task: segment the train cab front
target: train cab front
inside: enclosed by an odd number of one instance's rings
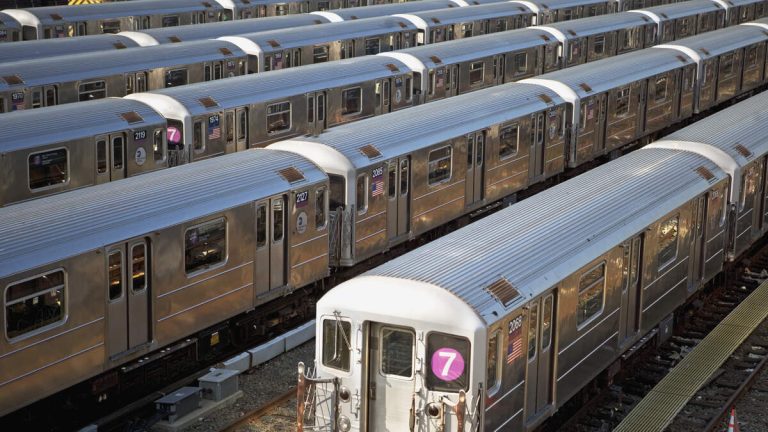
[[[385,276],[362,276],[339,285],[324,296],[317,305],[317,319],[315,364],[307,369],[300,365],[298,397],[298,431],[422,431],[458,432],[474,430],[480,424],[483,368],[485,343],[473,343],[486,340],[486,327],[472,308],[453,294],[432,284]]]

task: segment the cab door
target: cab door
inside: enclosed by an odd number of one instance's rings
[[[107,279],[106,296],[107,302],[108,350],[111,357],[147,343],[151,340],[151,298],[150,291],[151,281],[150,250],[148,240],[141,238],[107,247],[106,255],[106,269]]]
[[[326,94],[324,91],[307,93],[307,112],[308,128],[307,133],[316,136],[323,132],[327,128],[326,119]]]
[[[407,427],[405,420],[410,418],[415,384],[414,361],[416,354],[415,332],[411,328],[395,326],[375,322],[371,322],[368,326],[366,342],[367,350],[367,431],[400,431]]]
[[[410,183],[409,179],[410,169],[410,157],[407,156],[391,160],[387,165],[387,176],[388,180],[387,191],[387,215],[389,239],[391,240],[409,233],[409,207]]]
[[[540,419],[543,412],[552,404],[553,389],[554,354],[556,350],[553,346],[555,327],[556,292],[555,291],[543,297],[535,300],[528,305],[528,342],[527,357],[528,365],[526,379],[526,402],[525,406],[527,423],[535,423]]]
[[[484,199],[484,179],[485,141],[486,131],[481,131],[467,135],[467,169],[465,185],[465,202],[468,207]]]

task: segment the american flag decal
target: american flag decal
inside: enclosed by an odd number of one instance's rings
[[[508,364],[512,364],[516,360],[522,356],[522,315],[521,315],[510,322],[509,327],[507,352],[506,361]]]
[[[208,122],[208,139],[210,140],[221,139],[221,130],[219,117],[220,116],[217,115],[209,117]]]
[[[384,193],[384,183],[383,179],[379,180],[378,181],[375,177],[372,186],[372,196],[376,196],[381,195]]]

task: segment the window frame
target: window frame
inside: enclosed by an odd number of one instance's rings
[[[631,89],[631,85],[627,85],[616,90],[616,106],[614,111],[615,117],[625,117],[629,115],[630,111],[632,91]],[[619,107],[622,100],[626,100],[626,104],[623,110],[619,111]],[[626,92],[626,95],[623,94]]]
[[[662,219],[659,224],[659,231],[657,235],[657,246],[656,257],[659,271],[666,269],[677,261],[679,251],[680,229],[680,213],[676,213],[675,215]],[[660,246],[660,237],[662,227],[667,223],[674,219],[677,220],[677,226],[674,243],[675,245],[674,254],[664,262],[659,261],[662,250]]]
[[[520,134],[521,128],[519,123],[515,122],[515,123],[504,125],[500,128],[499,133],[499,146],[498,155],[500,162],[511,158],[517,155],[519,151],[520,143]],[[504,155],[502,151],[506,146],[503,140],[504,132],[509,129],[516,129],[516,140],[513,151]]]
[[[486,377],[487,389],[486,394],[489,396],[495,395],[500,390],[503,380],[503,366],[505,358],[503,350],[504,344],[503,345],[504,339],[501,329],[496,329],[491,335],[486,345],[487,349],[486,358]],[[490,344],[493,339],[496,339],[496,348],[495,352],[496,358],[495,372],[496,376],[492,386],[488,381],[490,368],[488,363],[491,357]]]
[[[655,103],[660,103],[666,101],[668,93],[668,78],[666,74],[655,78],[654,91],[654,99]],[[660,82],[663,82],[663,92],[660,96],[659,90]]]
[[[26,166],[27,174],[27,187],[30,193],[35,193],[69,185],[71,180],[71,161],[69,149],[64,146],[60,146],[49,149],[28,153]],[[64,149],[66,153],[66,180],[63,182],[37,188],[32,188],[30,180],[31,171],[30,170],[30,158],[36,155],[55,151]],[[109,145],[107,148],[107,152],[109,152]],[[108,162],[107,166],[109,166]]]
[[[228,218],[224,216],[213,218],[191,225],[184,229],[182,236],[184,248],[184,258],[183,262],[185,277],[191,278],[215,269],[225,266],[228,262],[229,254],[229,236],[230,230],[228,224]],[[224,252],[222,260],[212,265],[206,265],[198,267],[191,271],[187,271],[186,254],[187,246],[186,241],[187,237],[187,233],[193,229],[199,228],[205,225],[214,223],[218,221],[224,221]]]
[[[7,342],[12,344],[19,342],[30,338],[63,325],[67,323],[69,318],[68,309],[69,305],[68,292],[68,271],[63,267],[58,267],[47,271],[38,273],[22,279],[8,283],[4,287],[2,300],[3,306],[4,335]],[[64,301],[64,305],[62,309],[61,319],[41,327],[36,328],[16,336],[10,337],[8,331],[8,318],[7,307],[32,297],[31,295],[25,296],[19,299],[15,299],[10,302],[7,300],[9,291],[11,287],[60,271],[63,273],[63,279],[62,290]],[[35,292],[38,294],[52,289]]]
[[[293,123],[292,118],[293,112],[292,108],[292,104],[290,100],[283,100],[285,101],[277,102],[266,105],[265,116],[265,121],[266,131],[268,136],[274,136],[284,134],[290,132],[292,129]],[[272,131],[269,130],[270,126],[269,119],[270,115],[283,115],[286,111],[283,110],[278,113],[274,113],[270,114],[270,108],[275,106],[287,104],[288,122],[287,127]]]
[[[77,84],[78,97],[78,101],[86,101],[93,100],[104,99],[108,97],[108,89],[106,80],[101,80],[97,79],[95,80],[79,81]],[[101,83],[103,85],[103,89],[91,90],[84,91],[83,86],[91,85],[91,84]],[[88,95],[98,93],[103,92],[103,97],[96,97],[92,99],[88,98],[82,99],[83,95]],[[42,92],[41,97],[42,99]]]
[[[342,109],[342,116],[352,116],[361,114],[363,109],[363,94],[362,89],[359,85],[354,87],[346,88],[342,89],[341,93]],[[357,91],[357,97],[358,101],[357,106],[357,111],[346,111],[347,107],[346,102],[347,101],[346,96],[349,91]]]
[[[484,83],[485,67],[485,60],[480,60],[478,61],[474,61],[469,63],[468,75],[469,85],[472,86],[481,85]],[[472,76],[474,71],[476,73],[478,69],[475,67],[480,64],[480,79],[473,82]]]
[[[378,365],[378,372],[382,377],[406,381],[410,381],[414,379],[416,366],[415,364],[416,354],[416,335],[414,330],[409,328],[386,325],[382,325],[379,329],[378,340],[378,348],[379,352]],[[408,376],[386,373],[385,374],[383,365],[384,355],[384,330],[397,331],[410,334],[412,337],[411,366],[411,374]]]
[[[368,212],[369,202],[369,185],[370,181],[367,173],[361,173],[356,177],[355,188],[355,201],[356,211],[358,215],[363,215]],[[359,202],[360,194],[360,179],[363,179],[363,188],[364,192],[363,196],[364,206],[361,207]]]
[[[606,260],[602,260],[593,265],[586,270],[581,272],[578,280],[577,291],[577,309],[576,313],[577,331],[579,331],[590,325],[594,321],[602,315],[605,309],[606,284],[607,280],[607,270],[608,264]],[[600,309],[579,323],[578,309],[581,295],[595,287],[599,284],[601,284],[601,305]],[[591,272],[601,266],[603,267],[603,272],[600,278],[586,287],[582,288],[581,284],[586,275],[590,274]]]
[[[149,286],[149,274],[150,274],[148,254],[148,245],[146,241],[142,240],[129,245],[131,278],[129,287],[132,294],[141,293],[145,292]],[[138,248],[143,248],[143,261],[144,279],[143,286],[138,289],[134,288],[134,257],[134,251]]]
[[[314,189],[315,196],[315,230],[320,231],[324,230],[328,224],[328,211],[325,209],[328,209],[328,189],[326,186],[322,186]],[[318,220],[318,213],[322,211],[323,223],[320,225],[317,224]],[[318,197],[318,196],[322,191],[322,203],[319,203]],[[320,204],[323,207],[318,207],[318,204]]]
[[[435,187],[445,183],[449,183],[451,181],[453,172],[453,149],[452,145],[448,144],[433,149],[429,151],[427,159],[427,183],[429,187]],[[430,175],[432,171],[431,165],[445,159],[445,155],[432,161],[432,154],[447,148],[448,150],[448,154],[447,158],[449,162],[448,175],[445,177],[433,182]]]
[[[107,299],[108,303],[116,303],[125,297],[125,291],[127,287],[125,261],[124,257],[125,255],[122,248],[113,248],[115,249],[108,250],[106,255],[107,259]],[[111,258],[116,255],[119,257],[118,265],[120,266],[120,291],[119,295],[113,298],[111,291],[111,273],[110,275]]]
[[[351,375],[352,371],[353,357],[352,324],[350,320],[335,316],[326,315],[322,317],[321,324],[320,333],[322,337],[322,349],[319,356],[321,365],[325,368],[332,369],[336,371],[341,371],[347,375]],[[349,344],[347,352],[349,353],[347,368],[333,366],[326,363],[325,350],[326,346],[324,342],[328,339],[325,336],[325,326],[326,322],[339,323],[340,327],[345,323],[349,325],[349,330],[348,339]]]

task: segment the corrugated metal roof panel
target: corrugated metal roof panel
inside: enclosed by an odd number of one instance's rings
[[[15,62],[40,58],[83,53],[114,50],[117,43],[121,43],[127,47],[136,47],[140,45],[125,36],[104,34],[100,35],[86,36],[74,38],[47,39],[43,40],[24,41],[0,44],[0,64],[4,65]]]
[[[82,21],[103,18],[115,18],[142,15],[169,14],[195,11],[218,10],[223,10],[222,6],[214,1],[210,1],[211,8],[206,8],[201,0],[154,0],[150,2],[144,2],[143,8],[139,9],[136,2],[122,2],[87,5],[56,6],[28,8],[23,10],[37,17],[43,23],[55,23],[51,16],[58,15],[67,22]]]
[[[93,101],[49,107],[41,109],[16,111],[0,115],[0,154],[22,149],[39,147],[43,145],[89,137],[126,129],[139,129],[147,125],[165,125],[165,118],[143,103],[133,100],[117,98],[109,98]],[[129,124],[121,115],[128,112],[137,112],[144,120],[140,123]]]
[[[0,209],[0,278],[148,233],[289,190],[301,184],[311,184],[326,179],[325,174],[305,159],[292,153],[261,149],[256,149],[210,159],[186,165],[18,204]],[[292,186],[276,171],[287,167],[296,167],[307,180]]]
[[[330,11],[345,20],[370,18],[380,16],[408,13],[420,11],[447,8],[458,7],[455,3],[449,0],[421,0],[419,1],[410,1],[402,3],[396,3],[340,9]]]
[[[626,12],[611,14],[592,17],[549,24],[542,27],[550,27],[558,30],[565,34],[571,31],[575,32],[577,36],[583,36],[601,33],[612,30],[628,28],[632,26],[641,26],[649,23],[645,19],[651,20],[642,15]]]
[[[366,273],[414,280],[434,284],[453,293],[471,306],[489,323],[497,319],[493,312],[514,308],[533,296],[556,285],[563,279],[681,205],[706,190],[711,185],[699,176],[695,169],[703,165],[722,180],[726,174],[702,156],[676,150],[641,149],[588,172],[498,212]],[[523,295],[504,307],[485,288],[503,277]]]
[[[413,12],[411,15],[417,16],[430,23],[433,18],[437,18],[440,24],[448,24],[464,22],[469,22],[473,20],[486,19],[492,18],[525,14],[530,14],[529,10],[521,10],[518,4],[507,2],[501,2],[469,7],[442,9],[437,10]]]
[[[768,40],[768,36],[764,31],[764,29],[756,26],[743,26],[739,25],[705,33],[671,42],[662,46],[680,46],[689,48],[694,50],[700,55],[705,58],[717,56],[726,52],[764,41]]]
[[[710,11],[722,10],[722,7],[719,6],[714,2],[707,0],[693,0],[645,8],[641,9],[650,12],[660,16],[666,15],[667,19],[674,19]]]

